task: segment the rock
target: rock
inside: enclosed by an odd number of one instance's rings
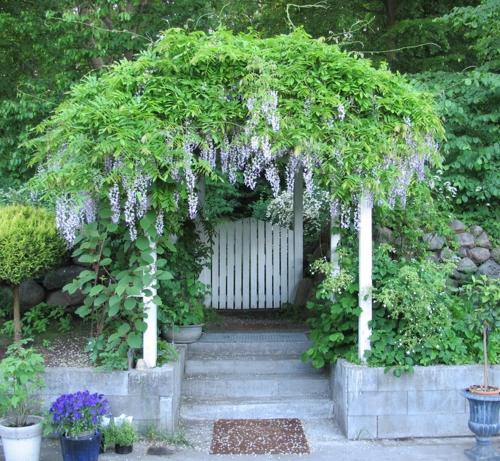
[[[456,235],[456,238],[460,246],[470,248],[474,247],[475,243],[475,241],[473,235],[467,232],[463,232]],[[481,245],[476,245],[479,246]]]
[[[460,285],[459,281],[452,278],[448,278],[446,282],[446,285],[451,288],[458,288]]]
[[[424,234],[423,238],[426,243],[427,243],[427,247],[428,249],[433,251],[440,250],[442,249],[445,243],[445,238],[436,234],[426,233],[428,234]]]
[[[459,248],[458,252],[457,252],[459,256],[463,257],[467,257],[468,255],[468,253],[467,248],[463,247],[462,247],[460,248]]]
[[[377,226],[375,230],[375,232],[376,240],[381,243],[385,243],[392,244],[394,240],[393,233],[393,232],[390,228],[381,226]]]
[[[296,292],[294,303],[294,306],[301,307],[305,306],[310,296],[311,291],[313,286],[312,280],[308,278],[303,278],[299,283],[297,287]]]
[[[473,261],[470,258],[466,257],[460,260],[457,266],[457,271],[468,274],[477,272],[477,267]]]
[[[70,266],[62,267],[48,273],[44,276],[43,284],[47,290],[58,290],[62,288],[67,284],[73,281],[82,271],[86,270],[86,268],[81,266],[75,265]]]
[[[483,233],[484,231],[482,227],[478,225],[474,225],[469,228],[469,232],[475,237],[477,237]]]
[[[494,259],[496,263],[500,264],[500,247],[496,247],[491,251],[491,255],[493,259]]]
[[[26,308],[32,307],[41,303],[45,300],[45,291],[43,287],[35,281],[31,279],[28,279],[21,283],[20,288],[21,307]]]
[[[436,252],[430,252],[426,258],[428,260],[426,261],[438,263],[440,262],[440,258],[438,253]]]
[[[466,228],[465,224],[462,222],[458,220],[454,220],[450,222],[449,227],[456,233],[460,233],[465,232]]]
[[[139,370],[144,370],[148,369],[148,366],[145,360],[141,358],[142,359],[138,359],[136,363],[136,369]]]
[[[469,280],[471,278],[472,274],[473,273],[468,273],[470,274],[460,272],[457,270],[455,270],[452,275],[453,279],[457,280],[458,282],[462,282],[462,283]]]
[[[452,260],[456,258],[456,255],[450,248],[446,247],[442,249],[439,256],[440,256],[440,260],[445,261]],[[464,257],[468,255],[466,254],[465,254]]]
[[[488,235],[484,232],[482,232],[475,240],[476,246],[490,249],[492,248]]]
[[[46,301],[48,305],[55,306],[67,307],[72,306],[77,306],[82,304],[85,298],[83,294],[79,289],[73,294],[71,295],[67,293],[60,290],[58,290],[49,294]]]
[[[493,259],[489,259],[489,260],[485,262],[479,267],[478,272],[481,274],[486,275],[493,278],[500,278],[500,265],[496,263]]]
[[[487,248],[475,247],[468,251],[469,257],[477,264],[481,264],[486,261],[490,258],[490,252]]]

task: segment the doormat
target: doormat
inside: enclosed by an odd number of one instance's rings
[[[295,418],[285,419],[249,419],[217,420],[214,424],[211,454],[309,454],[309,447],[303,429],[301,421]]]

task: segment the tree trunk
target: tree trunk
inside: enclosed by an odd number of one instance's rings
[[[15,342],[21,340],[21,323],[20,300],[20,287],[21,286],[17,285],[13,287],[13,299],[14,297],[13,306],[13,315],[14,337]]]
[[[384,7],[386,16],[386,20],[387,28],[389,28],[395,24],[396,20],[396,16],[397,0],[384,0]]]

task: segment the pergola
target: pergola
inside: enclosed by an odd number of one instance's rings
[[[38,128],[39,137],[33,141],[41,167],[38,182],[57,197],[60,228],[70,244],[82,225],[95,219],[95,213],[82,212],[109,202],[113,222],[126,224],[132,242],[144,236],[149,242],[149,281],[143,288],[142,302],[147,327],[143,336],[144,359],[148,366],[155,367],[157,358],[156,249],[163,233],[172,234],[186,215],[195,220],[199,206],[197,185],[204,177],[221,178],[234,182],[238,176],[252,189],[259,176],[264,176],[277,196],[285,186],[290,191],[298,173],[303,174],[306,189],[318,187],[330,194],[332,219],[331,254],[334,272],[340,270],[336,251],[341,238],[337,230],[346,209],[353,209],[359,236],[359,305],[358,352],[361,361],[370,347],[370,322],[372,315],[372,203],[380,203],[384,206],[404,205],[408,188],[414,180],[424,180],[424,164],[440,161],[434,137],[441,137],[442,129],[429,97],[415,90],[401,77],[383,68],[375,69],[368,61],[344,52],[322,40],[313,40],[302,31],[266,39],[250,34],[235,35],[225,29],[209,34],[171,29],[135,60],[117,63],[99,77],[91,76],[75,87],[66,101]],[[138,225],[147,213],[156,213],[156,231],[147,231]],[[295,223],[301,227],[301,187],[295,187],[296,205]]]

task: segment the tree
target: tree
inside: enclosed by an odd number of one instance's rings
[[[20,285],[22,281],[40,274],[44,270],[56,264],[67,248],[59,236],[56,229],[53,215],[44,209],[25,206],[10,206],[0,208],[0,281],[12,287],[13,295],[14,340],[18,342],[21,338],[20,298]]]

